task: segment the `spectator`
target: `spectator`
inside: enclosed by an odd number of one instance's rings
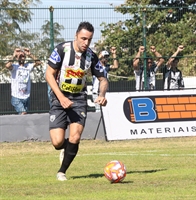
[[[102,68],[96,68],[96,64],[98,63],[98,56],[89,48],[94,32],[94,27],[88,22],[81,22],[78,27],[76,32],[74,41],[63,42],[55,47],[48,61],[48,66],[46,72],[46,80],[52,89],[50,95],[52,99],[51,106],[49,113],[49,125],[51,141],[56,150],[62,150],[60,154],[60,160],[61,166],[57,173],[57,180],[62,181],[67,180],[66,176],[66,172],[78,152],[80,139],[85,125],[87,114],[87,104],[86,81],[88,70],[99,79],[100,83],[99,89],[100,93],[95,102],[104,107],[107,103],[105,96],[108,86],[108,82],[104,75]],[[66,131],[69,126],[68,139],[65,138]]]
[[[116,47],[112,47],[111,46],[110,51],[112,55],[113,63],[112,65],[108,64],[109,57],[109,53],[105,50],[100,52],[98,58],[99,58],[99,62],[97,63],[96,68],[100,69],[102,68],[104,72],[105,77],[108,78],[108,72],[112,69],[117,69],[118,67],[118,62],[116,52],[117,52]],[[92,89],[93,100],[94,102],[99,93],[99,83],[98,79],[94,76],[93,75],[92,85]],[[100,106],[97,104],[95,104],[96,113],[100,111]]]
[[[29,103],[31,87],[30,72],[34,69],[32,68],[41,64],[41,62],[34,57],[30,52],[29,48],[24,48],[24,50],[19,49],[21,48],[16,48],[14,51],[13,56],[6,64],[6,68],[10,70],[11,74],[11,103],[15,109],[17,113],[22,115],[27,114],[27,112],[29,108]],[[24,62],[26,61],[26,56],[27,56],[33,60],[35,61],[32,63],[28,62]],[[17,62],[17,64],[12,62],[15,61]]]
[[[177,67],[178,61],[179,63],[179,58],[177,56],[182,50],[183,52],[184,47],[183,45],[179,45],[175,53],[171,56],[166,64],[163,69],[163,78],[164,90],[177,89],[183,89],[184,87],[184,83],[182,73]]]
[[[147,57],[146,61],[147,61],[146,67],[147,83],[146,82],[148,91],[149,90],[153,90],[156,89],[156,78],[155,76],[160,66],[163,64],[164,60],[159,52],[157,52],[155,46],[151,46],[150,49],[151,52],[155,55],[158,60],[155,63],[152,58],[148,57]],[[144,67],[141,63],[141,57],[143,53],[145,50],[144,46],[140,46],[139,49],[138,54],[137,52],[136,56],[133,61],[134,72],[135,76],[136,84],[136,90],[142,90],[146,89],[144,87]]]

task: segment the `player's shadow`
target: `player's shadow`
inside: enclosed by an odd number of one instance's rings
[[[100,178],[104,176],[103,172],[102,174],[98,173],[94,173],[96,174],[91,174],[80,176],[72,176],[73,179],[86,178]],[[152,170],[137,171],[127,171],[127,174],[140,173],[145,173],[143,174],[147,173],[145,174],[150,173],[154,173],[167,170],[168,169],[154,169]],[[129,183],[132,181],[123,181],[123,183]]]

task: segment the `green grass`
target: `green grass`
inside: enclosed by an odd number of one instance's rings
[[[3,143],[0,144],[0,200],[36,200],[40,199],[55,200],[136,200],[196,200],[196,137],[183,137],[181,138],[171,138],[121,141],[108,142],[97,140],[82,140],[80,144],[80,148],[77,156],[68,170],[67,175],[68,181],[60,182],[56,180],[56,173],[59,167],[59,151],[54,150],[50,142],[35,142]],[[112,184],[104,177],[103,172],[104,167],[110,160],[119,160],[123,162],[127,169],[127,175],[122,183]]]

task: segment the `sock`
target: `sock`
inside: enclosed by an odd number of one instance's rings
[[[67,147],[64,153],[64,158],[61,166],[58,172],[60,172],[65,173],[66,171],[69,167],[76,155],[78,151],[79,147],[79,142],[78,144],[74,144],[69,142],[68,143]]]
[[[67,148],[68,142],[69,140],[67,139],[69,138],[65,139],[63,144],[59,147],[55,147],[56,150],[66,149]]]

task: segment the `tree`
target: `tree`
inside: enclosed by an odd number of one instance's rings
[[[51,52],[50,51],[50,21],[46,20],[45,19],[45,23],[46,24],[42,25],[41,31],[42,31],[41,35],[42,33],[42,38],[40,42],[40,44],[38,48],[39,49],[44,50],[44,55],[41,56],[47,56],[48,59],[48,55],[49,56]],[[53,27],[54,33],[53,31],[54,45],[55,45],[63,41],[64,39],[60,37],[61,35],[60,31],[63,30],[64,30],[64,26],[59,24],[56,22],[53,23]]]
[[[37,54],[37,55],[42,61],[43,65],[39,68],[38,67],[36,72],[34,69],[34,79],[36,82],[41,81],[45,81],[45,77],[44,76],[46,68],[48,58],[50,55],[51,54],[50,49],[50,21],[46,20],[45,19],[45,24],[41,26],[41,31],[40,35],[38,32],[38,37],[34,40],[33,40],[36,45],[35,44],[34,50]],[[54,33],[53,31],[54,45],[55,45],[63,41],[64,39],[60,37],[61,35],[60,31],[64,29],[64,26],[60,25],[56,22],[53,23],[53,27]],[[41,37],[41,41],[40,39]]]
[[[23,31],[21,30],[20,25],[31,21],[31,17],[32,13],[29,9],[30,4],[31,5],[37,5],[34,3],[38,3],[41,1],[39,0],[24,0],[13,2],[11,2],[7,0],[4,0],[0,1],[0,9],[1,7],[0,14],[1,18],[0,19],[0,54],[2,57],[12,53],[13,51],[13,46],[20,45],[22,41],[24,41],[25,40]],[[29,34],[26,35],[28,35],[26,39],[29,40]]]
[[[37,57],[43,61],[43,65],[35,71],[34,76],[35,81],[44,81],[44,69],[46,64],[45,62],[49,55],[50,46],[50,22],[46,20],[41,29],[40,32],[36,32],[32,33],[32,31],[27,29],[24,30],[20,27],[24,25],[24,24],[32,22],[32,17],[34,14],[29,6],[35,6],[42,1],[38,0],[18,0],[12,1],[4,0],[0,2],[0,60],[0,75],[9,76],[9,71],[4,68],[4,64],[3,59],[5,62],[6,56],[13,54],[13,50],[17,47],[26,47],[30,48],[32,53]],[[60,34],[60,30],[65,28],[57,23],[53,23],[54,29],[54,43],[58,43],[64,39],[58,37],[62,34]],[[6,78],[4,76],[2,81],[6,82]]]
[[[31,39],[35,37],[36,34],[32,34],[28,32],[28,30],[24,32],[24,31],[21,30],[20,25],[31,21],[32,12],[29,10],[29,6],[35,5],[41,1],[39,0],[20,0],[13,1],[4,0],[0,1],[0,54],[0,68],[1,66],[0,74],[8,73],[8,71],[3,69],[4,65],[5,64],[1,61],[8,55],[12,55],[13,53],[13,49],[17,46],[24,46],[25,43],[30,41]]]
[[[133,75],[132,60],[140,45],[145,45],[144,41],[146,41],[147,54],[150,54],[148,50],[151,45],[155,45],[159,52],[164,56],[166,61],[176,50],[179,44],[181,44],[185,46],[182,56],[189,58],[188,67],[190,67],[190,72],[196,74],[195,58],[196,54],[195,50],[196,36],[196,4],[194,0],[185,1],[181,0],[159,0],[161,1],[153,0],[142,0],[138,1],[128,0],[125,3],[115,8],[116,11],[125,14],[129,13],[131,15],[131,19],[112,24],[102,24],[104,28],[102,35],[104,39],[96,44],[98,51],[109,46],[114,45],[118,47],[119,57],[118,55],[120,66],[115,75],[124,76],[129,76]]]

